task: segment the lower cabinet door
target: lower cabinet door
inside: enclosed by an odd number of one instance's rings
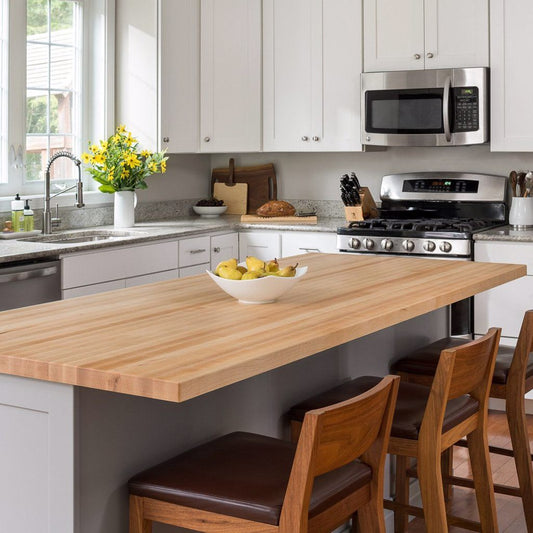
[[[169,271],[158,272],[141,276],[132,277],[125,280],[125,286],[128,287],[140,286],[141,285],[174,279],[178,277],[178,269],[167,270]]]
[[[182,278],[195,275],[201,274],[205,274],[206,270],[210,268],[209,262],[204,264],[196,265],[188,267],[184,267],[179,269],[179,278]]]
[[[277,232],[262,231],[262,232],[239,233],[239,250],[240,262],[245,261],[247,256],[253,256],[264,261],[267,261],[272,259],[281,257],[281,234]]]
[[[89,285],[67,289],[62,290],[62,299],[67,299],[82,296],[91,295],[104,292],[125,288],[126,284],[124,279]]]
[[[337,247],[337,236],[333,233],[309,232],[296,231],[282,234],[282,256],[285,257],[307,253],[334,253],[338,252]]]

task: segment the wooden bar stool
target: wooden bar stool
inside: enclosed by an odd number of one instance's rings
[[[385,458],[399,382],[399,377],[388,376],[362,395],[344,402],[312,411],[305,416],[298,444],[249,433],[232,433],[193,449],[135,476],[129,481],[130,501],[130,533],[151,533],[153,521],[204,532],[229,533],[270,533],[329,532],[348,520],[356,510],[363,531],[385,533],[384,515],[382,498]]]
[[[533,310],[529,310],[525,314],[515,349],[501,345],[498,353],[489,397],[506,400],[506,412],[513,450],[495,446],[488,446],[491,453],[514,457],[519,483],[519,488],[502,485],[495,485],[495,492],[521,497],[527,526],[529,533],[533,533],[533,467],[526,419],[524,395],[533,388]],[[391,368],[392,372],[401,376],[403,381],[426,384],[430,384],[433,379],[441,350],[469,342],[465,340],[448,337],[426,346],[395,362]],[[444,459],[449,468],[444,480],[451,485],[472,486],[472,481],[453,476],[451,454]]]
[[[396,457],[396,497],[394,501],[385,500],[385,507],[395,510],[395,529],[398,533],[406,530],[408,515],[424,516],[427,533],[443,533],[448,531],[448,524],[486,533],[497,532],[497,522],[486,432],[488,397],[501,329],[492,328],[484,337],[459,347],[442,351],[431,387],[412,383],[401,382],[391,431],[388,452]],[[441,469],[441,453],[461,439],[466,434],[481,523],[446,515]],[[344,400],[363,391],[380,380],[375,377],[365,377],[355,379],[307,400],[293,407],[290,411],[293,439],[297,437],[304,413],[325,403]],[[408,458],[416,458],[423,505],[423,510],[409,505],[409,486],[407,474]]]

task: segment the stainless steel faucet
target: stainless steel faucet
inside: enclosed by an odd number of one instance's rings
[[[77,187],[76,203],[76,207],[80,208],[84,207],[83,198],[83,185],[81,175],[81,161],[68,151],[61,151],[56,153],[49,159],[46,170],[45,181],[45,192],[42,234],[51,234],[53,225],[50,204],[51,199],[61,194],[71,190]],[[78,180],[77,184],[51,195],[50,192],[51,181],[50,174],[50,167],[55,160],[62,157],[66,157],[72,160],[78,168]]]

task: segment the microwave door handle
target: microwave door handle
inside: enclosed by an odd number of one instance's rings
[[[443,100],[443,121],[445,137],[447,142],[451,142],[451,131],[450,120],[449,105],[451,82],[451,78],[452,77],[448,76],[445,81],[444,85]]]

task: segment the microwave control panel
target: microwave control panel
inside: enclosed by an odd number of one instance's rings
[[[454,117],[453,132],[464,132],[477,131],[479,128],[479,92],[477,87],[460,87],[452,89],[452,93],[454,112]]]

